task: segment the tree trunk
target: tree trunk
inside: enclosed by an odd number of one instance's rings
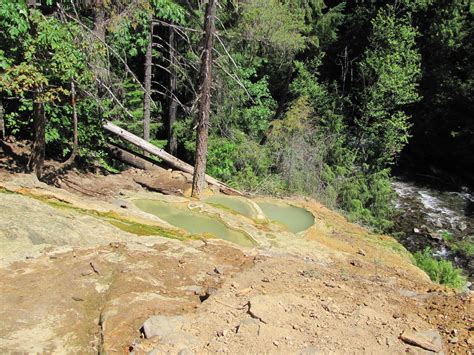
[[[105,41],[106,33],[105,20],[106,22],[106,16],[104,0],[95,0],[93,8],[94,23],[94,27],[93,32],[102,43],[106,42]],[[109,71],[107,57],[97,54],[93,59],[93,71],[97,78],[101,81],[107,84],[109,83]],[[99,93],[103,94],[102,88],[99,88]]]
[[[0,140],[2,140],[6,138],[5,126],[4,119],[4,110],[2,101],[0,99]]]
[[[145,67],[144,86],[145,90],[144,97],[144,105],[143,128],[143,139],[149,142],[150,138],[150,128],[151,106],[151,91],[152,69],[152,62],[153,28],[153,24],[150,17],[150,20],[149,40],[145,58]]]
[[[177,139],[176,135],[174,131],[174,125],[176,121],[177,107],[178,105],[174,98],[175,93],[177,88],[176,67],[176,44],[175,31],[174,27],[169,27],[169,47],[170,61],[169,90],[170,94],[169,101],[169,108],[168,131],[168,152],[172,155],[176,156],[177,152]]]
[[[207,161],[208,139],[209,118],[210,110],[210,102],[212,78],[212,59],[213,39],[215,28],[216,4],[217,0],[209,0],[206,10],[206,16],[204,24],[204,36],[201,69],[200,92],[196,147],[195,164],[193,180],[192,193],[193,197],[199,198],[205,187],[205,174]]]
[[[73,148],[70,156],[64,164],[65,165],[67,165],[73,162],[77,154],[78,146],[78,123],[76,105],[76,93],[75,86],[74,82],[71,82],[71,103],[72,107],[73,135]]]
[[[37,93],[33,104],[34,135],[35,135],[31,153],[28,164],[28,167],[30,171],[35,173],[38,178],[42,177],[41,176],[44,163],[45,149],[45,138],[46,120],[43,102],[36,102],[38,96]]]

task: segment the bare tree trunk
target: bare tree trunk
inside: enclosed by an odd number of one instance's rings
[[[0,139],[2,140],[6,138],[5,126],[4,119],[4,110],[2,101],[0,99]]]
[[[212,78],[212,58],[213,40],[215,28],[216,4],[217,0],[209,0],[206,10],[206,16],[204,24],[204,36],[201,69],[200,92],[198,120],[196,144],[195,166],[193,179],[192,194],[193,197],[199,198],[205,187],[205,174],[207,161],[208,139],[211,88]]]
[[[151,108],[151,92],[152,70],[152,57],[153,35],[153,24],[150,17],[150,20],[149,40],[145,58],[145,69],[144,86],[145,90],[144,97],[144,105],[143,128],[143,137],[146,141],[150,141],[150,130]]]
[[[75,86],[74,82],[71,82],[71,104],[72,108],[73,134],[73,149],[70,156],[66,162],[65,161],[63,165],[65,165],[69,164],[73,162],[77,154],[78,146],[78,121],[77,117],[76,100],[76,93]]]
[[[177,152],[177,138],[173,127],[176,121],[177,107],[178,105],[174,98],[177,87],[176,69],[175,66],[177,65],[176,60],[176,44],[175,31],[174,27],[169,27],[169,43],[170,59],[169,94],[169,108],[168,131],[168,150],[170,154],[176,156]]]
[[[36,94],[35,99],[33,105],[33,110],[34,140],[28,164],[28,168],[30,171],[35,173],[38,178],[42,177],[41,176],[44,163],[45,149],[45,138],[46,120],[43,102],[37,102],[38,94]]]
[[[75,86],[74,82],[71,82],[71,101],[73,113],[73,153],[74,157],[77,153],[78,145],[78,122],[76,104],[76,93]]]
[[[106,30],[105,24],[106,18],[105,7],[104,0],[95,0],[93,8],[94,26],[93,33],[101,42],[105,42]],[[94,58],[93,69],[95,75],[103,82],[108,83],[109,81],[109,76],[107,58],[96,53],[96,57]],[[99,88],[99,93],[101,90]]]

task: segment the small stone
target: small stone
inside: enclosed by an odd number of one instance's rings
[[[239,297],[243,296],[251,292],[252,290],[252,288],[250,287],[242,289],[236,293],[236,296]]]
[[[455,344],[457,344],[459,340],[460,339],[456,336],[455,336],[450,339],[450,343]]]
[[[269,283],[270,281],[268,277],[264,277],[262,280],[262,282]]]
[[[362,249],[360,249],[357,251],[357,255],[358,254],[362,256],[366,256],[366,252]]]
[[[258,320],[256,319],[250,318],[252,319],[243,319],[237,328],[237,334],[242,337],[249,337],[253,338],[259,335],[260,325]]]
[[[81,275],[84,276],[88,276],[94,273],[93,272],[92,270],[86,270],[82,272]]]
[[[351,259],[350,264],[357,267],[362,267],[362,263],[356,260],[352,260]]]
[[[74,296],[71,298],[75,301],[83,301],[85,300],[81,298],[76,296]]]
[[[218,332],[216,333],[218,337],[225,337],[228,333],[228,331],[226,330],[218,330],[220,331],[216,331]]]
[[[419,234],[420,233],[420,229],[416,228],[414,228],[413,231],[414,233]]]
[[[218,274],[219,275],[224,275],[225,271],[223,266],[217,266],[214,268],[214,272]]]
[[[275,340],[274,342],[273,340],[273,346],[274,344],[277,348],[279,346],[279,342]]]

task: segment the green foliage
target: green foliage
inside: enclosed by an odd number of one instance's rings
[[[451,247],[453,250],[464,254],[469,257],[473,257],[474,255],[474,243],[468,240],[463,240],[453,244]]]
[[[267,48],[288,55],[292,55],[303,49],[305,45],[305,39],[303,34],[307,29],[304,20],[304,13],[301,7],[292,7],[290,2],[275,0],[250,0],[242,3],[242,10],[241,21],[239,29],[244,39],[251,43],[258,44],[259,48]]]
[[[432,281],[454,288],[459,289],[464,287],[466,283],[466,278],[462,274],[462,270],[454,267],[451,262],[443,259],[441,260],[436,260],[432,255],[432,251],[429,247],[424,250],[414,254],[414,259],[417,266],[426,272]]]
[[[453,236],[450,232],[446,231],[442,231],[441,234],[442,239],[446,242],[449,243],[454,241],[454,237]]]
[[[208,173],[211,175],[228,182],[235,187],[251,191],[257,188],[268,176],[271,161],[265,148],[261,146],[241,132],[235,131],[233,139],[219,137],[214,135],[210,137],[208,156]]]
[[[185,24],[185,12],[183,7],[171,0],[152,0],[140,3],[136,10],[128,13],[124,16],[119,17],[108,26],[111,42],[115,49],[120,53],[126,53],[131,57],[135,57],[140,54],[144,54],[149,43],[150,19],[153,18],[167,21],[171,21],[178,24]]]
[[[395,194],[390,184],[390,174],[388,170],[383,170],[367,173],[355,164],[357,156],[356,151],[351,148],[348,132],[343,116],[337,112],[338,102],[330,91],[327,85],[320,82],[318,71],[322,58],[318,57],[307,64],[295,62],[297,74],[291,86],[292,93],[298,97],[288,111],[284,123],[274,122],[273,138],[279,143],[279,147],[273,147],[272,151],[278,152],[280,172],[284,174],[289,189],[294,192],[313,195],[333,207],[338,207],[348,212],[350,218],[374,227],[379,230],[386,230],[392,226],[393,202]]]
[[[0,3],[0,23],[12,29],[0,34],[3,40],[11,45],[3,49],[8,65],[0,75],[0,93],[13,97],[16,109],[6,113],[6,127],[13,135],[25,131],[31,134],[30,130],[26,129],[31,123],[33,100],[43,103],[48,120],[45,139],[52,152],[63,158],[71,151],[72,127],[72,109],[70,105],[70,89],[71,81],[75,80],[81,85],[85,85],[93,79],[87,64],[87,57],[84,50],[86,47],[80,27],[73,23],[64,23],[54,16],[44,16],[39,10],[28,10],[22,1],[15,4],[17,13],[12,13],[12,4]],[[99,122],[90,118],[97,114],[97,110],[91,110],[91,100],[87,98],[79,98],[77,108],[79,117],[84,119],[79,121],[78,134],[82,146],[78,156],[92,155],[91,147],[96,151],[103,136]]]
[[[417,83],[421,73],[420,62],[421,58],[416,45],[417,30],[411,25],[409,16],[397,17],[395,9],[389,6],[380,10],[372,21],[372,33],[369,39],[369,48],[365,51],[363,61],[359,64],[364,84],[364,88],[361,94],[362,98],[361,115],[357,120],[357,124],[360,131],[360,143],[364,151],[363,161],[369,164],[371,169],[381,169],[394,162],[396,158],[408,141],[410,124],[408,115],[403,111],[406,105],[419,101],[420,97],[417,90]]]

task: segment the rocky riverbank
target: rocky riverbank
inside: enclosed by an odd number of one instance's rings
[[[392,183],[398,195],[397,209],[398,215],[394,229],[398,234],[400,242],[410,251],[414,253],[428,247],[432,248],[435,256],[453,261],[457,266],[463,268],[472,282],[474,275],[474,216],[471,209],[474,202],[474,197],[467,188],[461,189],[459,191],[443,190],[434,186],[408,181],[400,180]]]

